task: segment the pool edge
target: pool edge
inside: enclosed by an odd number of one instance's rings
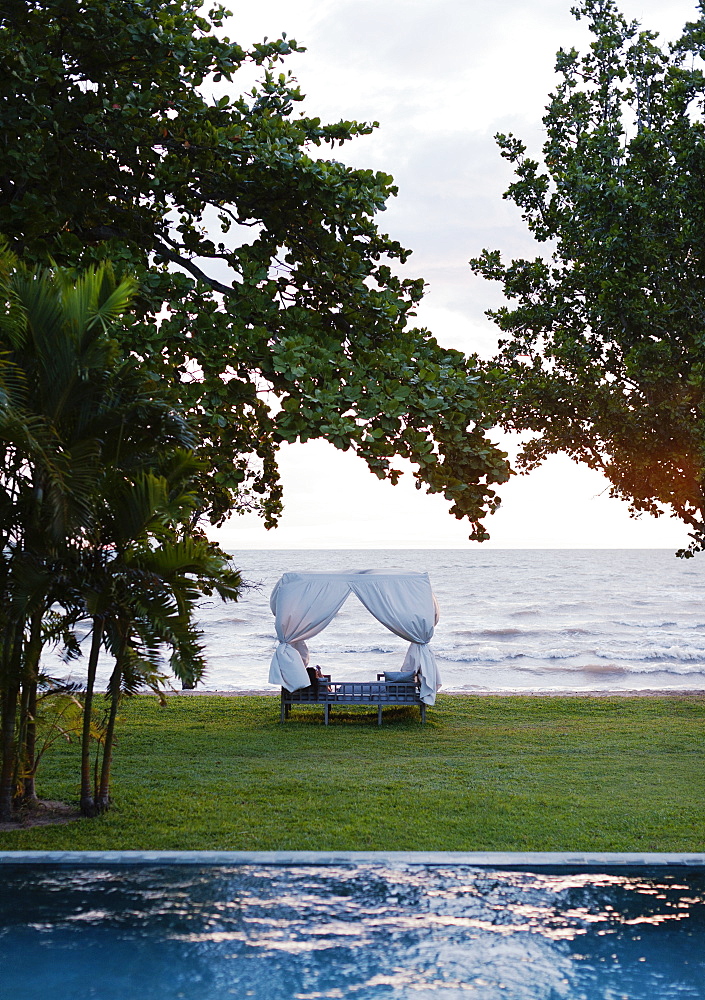
[[[548,868],[598,869],[653,868],[705,868],[705,852],[653,852],[631,853],[601,852],[489,852],[417,851],[108,851],[28,851],[0,851],[0,865],[105,866],[224,865],[319,866],[368,864],[462,865],[481,868],[525,868],[533,871]]]

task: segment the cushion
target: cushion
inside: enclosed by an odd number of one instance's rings
[[[407,683],[414,682],[415,678],[415,672],[385,671],[384,673],[385,683]]]

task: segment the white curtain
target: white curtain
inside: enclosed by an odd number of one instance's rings
[[[346,579],[333,575],[288,573],[283,576],[275,587],[270,600],[270,605],[275,616],[276,635],[279,641],[270,665],[269,682],[293,691],[307,686],[311,683],[305,668],[309,661],[306,641],[322,631],[333,619],[350,593],[350,589]]]
[[[421,677],[420,697],[427,705],[433,705],[441,682],[435,657],[428,645],[433,635],[438,618],[438,606],[432,593],[427,573],[413,575],[382,577],[373,575],[349,578],[349,587],[371,614],[391,631],[410,642],[403,666],[404,670],[419,672]]]

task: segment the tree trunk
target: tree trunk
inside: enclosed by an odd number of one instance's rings
[[[36,725],[37,689],[42,642],[41,631],[44,609],[40,608],[32,614],[30,626],[30,636],[25,655],[25,677],[23,689],[23,708],[26,713],[24,728],[24,746],[19,746],[19,753],[23,756],[24,776],[22,799],[28,802],[36,801],[35,777],[36,769],[35,753],[36,749]]]
[[[109,682],[110,704],[110,711],[104,739],[103,754],[99,788],[96,797],[96,808],[99,813],[106,812],[110,804],[110,779],[114,738],[114,732],[120,693],[122,674],[122,650],[121,650]]]
[[[8,669],[6,685],[0,703],[1,716],[0,731],[0,742],[2,761],[0,772],[0,821],[10,821],[13,816],[13,803],[15,788],[15,774],[17,749],[15,737],[15,728],[17,713],[17,705],[20,686],[20,671],[23,636],[23,628],[16,625],[12,639],[14,639],[7,665]]]
[[[23,801],[31,803],[37,800],[35,781],[37,763],[35,759],[36,743],[37,682],[36,677],[29,682],[29,694],[25,749],[26,771],[24,780]]]
[[[7,686],[2,699],[2,724],[0,732],[0,740],[2,748],[2,767],[0,773],[0,822],[6,822],[11,820],[13,816],[13,805],[15,786],[16,745],[15,740],[15,726],[17,711],[17,702],[19,691],[19,684],[15,683]]]
[[[82,815],[90,817],[95,816],[97,812],[90,766],[90,748],[91,716],[96,673],[99,653],[103,635],[103,618],[94,617],[92,641],[88,665],[85,698],[84,702],[81,753],[81,792],[80,807]]]
[[[15,801],[23,801],[26,773],[26,759],[27,727],[30,713],[29,709],[31,689],[31,685],[25,679],[20,686],[19,697],[19,717],[16,721],[16,748],[13,781],[13,786],[15,790]]]

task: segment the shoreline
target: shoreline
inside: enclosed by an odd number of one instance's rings
[[[546,691],[530,689],[517,689],[493,691],[470,691],[453,689],[441,690],[438,694],[456,697],[500,697],[577,698],[581,697],[598,698],[624,698],[705,697],[705,689],[651,689],[629,690],[584,690]],[[260,696],[276,698],[280,696],[279,690],[263,689],[247,689],[243,690],[173,690],[164,692],[167,697],[174,696],[196,697],[201,696],[234,697],[243,697]]]

